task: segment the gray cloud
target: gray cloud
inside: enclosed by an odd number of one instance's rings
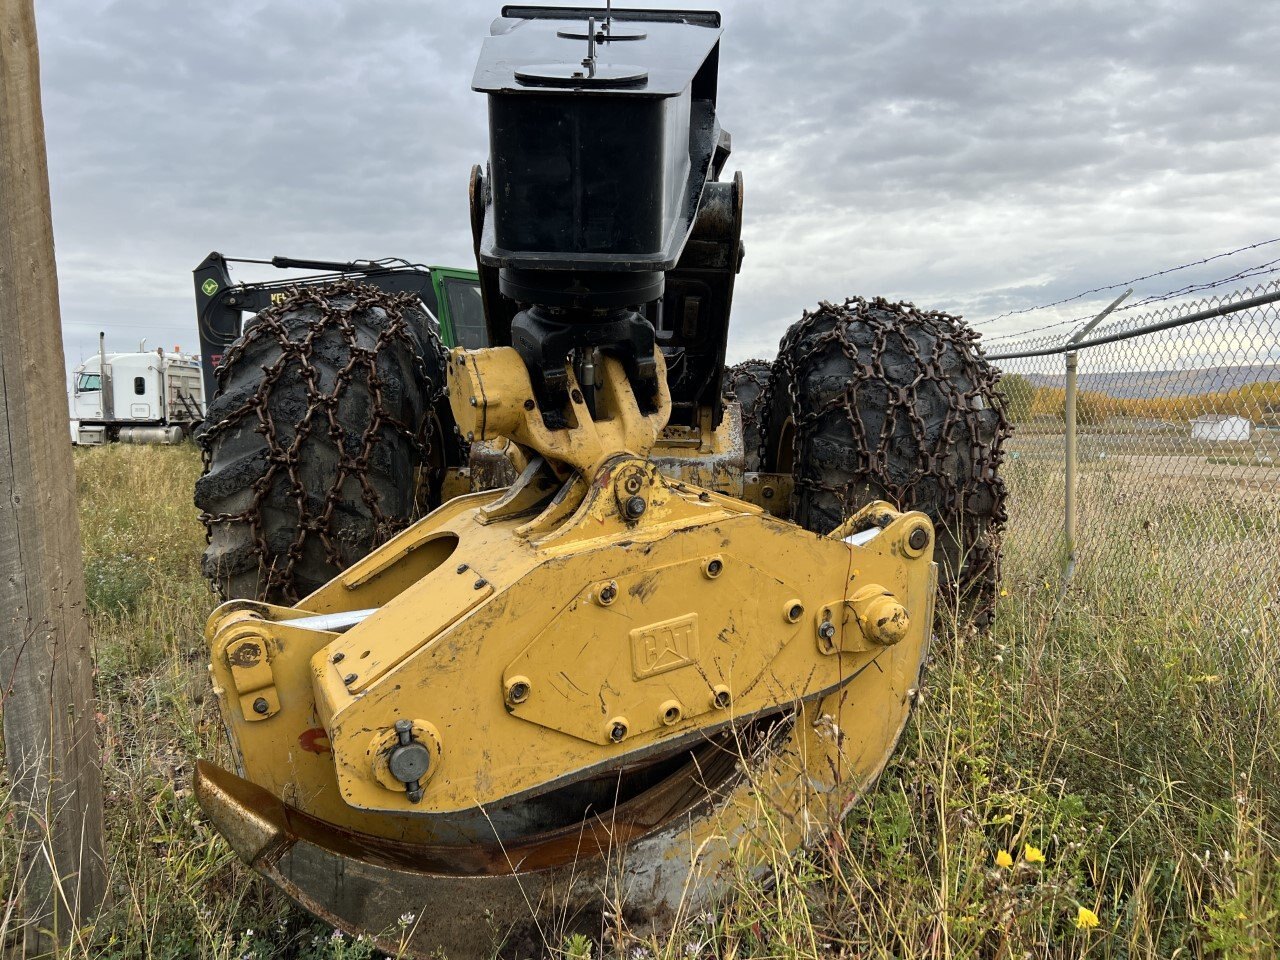
[[[770,355],[787,323],[821,298],[880,293],[983,318],[1262,239],[1280,222],[1274,175],[1280,148],[1280,74],[1273,68],[1280,21],[1266,6],[1243,2],[1019,3],[779,3],[741,0],[725,7],[720,110],[747,182],[747,261],[739,283],[731,357]],[[215,6],[144,0],[39,5],[44,97],[67,350],[73,360],[103,328],[115,339],[194,346],[190,270],[211,248],[247,256],[401,257],[464,266],[470,259],[465,186],[469,167],[486,156],[484,102],[468,89],[476,53],[499,3],[231,1]],[[1147,293],[1232,272],[1251,262],[1245,255],[1142,288]],[[1089,304],[1008,319],[985,328],[999,334],[1087,311]]]

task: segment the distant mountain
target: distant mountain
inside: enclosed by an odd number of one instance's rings
[[[1093,372],[1079,374],[1078,381],[1081,390],[1103,393],[1122,399],[1147,399],[1159,397],[1176,397],[1225,392],[1254,383],[1280,382],[1280,364],[1255,364],[1186,370]],[[1034,386],[1061,388],[1065,387],[1065,375],[1023,374]]]

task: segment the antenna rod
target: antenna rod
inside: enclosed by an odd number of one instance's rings
[[[590,17],[588,21],[588,29],[587,33],[588,51],[587,56],[582,62],[582,66],[588,70],[587,77],[594,77],[596,70],[596,35],[595,26],[596,22],[594,17]]]

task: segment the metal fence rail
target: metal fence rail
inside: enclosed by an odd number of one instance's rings
[[[1002,344],[988,355],[1004,373],[1001,383],[1016,430],[1005,461],[1011,508],[1006,547],[1006,581],[1013,589],[1060,584],[1070,576],[1155,577],[1187,595],[1211,583],[1213,598],[1230,597],[1241,604],[1272,604],[1280,589],[1280,280],[1266,285],[1136,315],[1112,314],[1093,330]],[[1118,542],[1129,552],[1117,557]]]

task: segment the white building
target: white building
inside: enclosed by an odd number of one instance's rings
[[[1251,420],[1237,415],[1219,414],[1210,414],[1197,417],[1191,421],[1191,435],[1193,439],[1205,441],[1248,441],[1252,439],[1254,426]]]

